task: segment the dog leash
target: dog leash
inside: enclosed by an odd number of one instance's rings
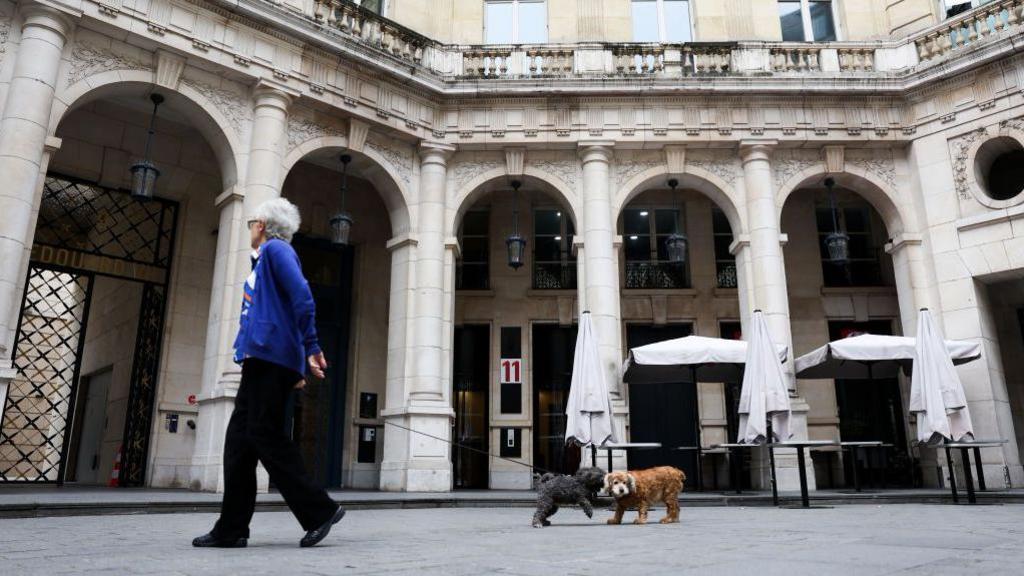
[[[482,450],[440,437],[395,423],[389,420],[385,420],[385,424],[410,432],[449,444],[457,447],[488,456],[488,457],[522,466],[541,473],[561,474],[543,468],[508,458],[494,455],[487,451]]]

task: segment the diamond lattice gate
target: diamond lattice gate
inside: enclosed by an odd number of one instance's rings
[[[143,484],[151,429],[178,205],[164,199],[136,200],[127,193],[51,174],[46,177],[12,361],[16,371],[0,416],[0,482],[63,482],[68,452],[90,302],[96,276],[108,276],[144,284],[131,372],[120,478],[121,486],[135,486]]]

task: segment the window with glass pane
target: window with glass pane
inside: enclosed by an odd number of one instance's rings
[[[377,14],[383,15],[384,4],[384,0],[361,0],[361,2],[358,2],[360,6],[373,12]]]
[[[489,224],[490,212],[483,210],[468,211],[464,217],[460,235],[461,257],[457,263],[456,288],[460,290],[485,290],[489,288]]]
[[[818,41],[832,41],[836,40],[835,28],[833,19],[832,4],[831,0],[810,0],[808,3],[809,13],[813,35],[813,40]]]
[[[533,244],[534,256],[533,285],[534,289],[575,289],[577,285],[576,278],[576,259],[572,252],[572,244],[575,232],[572,222],[565,212],[555,208],[534,210],[534,233]]]
[[[664,27],[665,31],[664,42],[690,42],[692,39],[690,13],[689,4],[689,0],[663,0]]]
[[[633,41],[638,42],[688,42],[692,40],[689,0],[633,0],[632,7]]]
[[[548,39],[547,24],[547,8],[545,0],[486,0],[485,5],[485,44],[535,44],[546,43]]]
[[[632,6],[633,41],[637,42],[660,42],[657,0],[633,0]]]
[[[715,253],[717,286],[721,288],[736,288],[738,284],[736,268],[735,257],[729,250],[733,240],[731,227],[724,212],[717,208],[713,208],[712,212],[714,249]]]
[[[681,288],[689,287],[688,259],[685,265],[669,262],[666,241],[671,234],[684,231],[682,225],[683,217],[678,209],[628,209],[623,212],[623,235],[626,275],[625,288],[656,289]]]
[[[518,11],[517,22],[518,26],[516,43],[525,44],[539,44],[548,42],[546,5],[543,0],[531,1],[519,0],[518,5]]]
[[[825,286],[878,286],[886,285],[882,274],[880,255],[883,247],[873,238],[870,210],[868,206],[845,206],[838,209],[837,217],[840,231],[844,231],[850,238],[849,245],[849,264],[844,266],[834,263],[830,258],[825,241],[826,237],[833,232],[833,226],[831,209],[827,207],[819,207],[816,214],[818,230],[820,252]]]
[[[510,1],[490,1],[485,3],[485,44],[506,44],[513,43],[513,20],[514,2]]]
[[[782,32],[782,39],[785,41],[805,41],[805,37],[803,23],[803,18],[800,0],[778,0],[778,7]]]

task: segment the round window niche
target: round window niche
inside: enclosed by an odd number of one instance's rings
[[[974,163],[976,181],[983,192],[993,200],[1001,201],[1013,199],[1024,190],[1024,146],[1016,139],[1005,135],[988,140],[978,148]]]

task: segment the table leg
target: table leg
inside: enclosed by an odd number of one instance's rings
[[[774,449],[772,444],[768,444],[770,471],[770,479],[772,491],[773,503],[774,506],[778,506],[779,502],[776,470],[774,454]]]
[[[980,448],[975,446],[973,449],[976,469],[978,478],[978,487],[979,491],[986,491],[986,487],[981,457]]]
[[[954,504],[959,503],[956,484],[955,473],[953,466],[953,462],[949,448],[944,448],[947,461],[951,491]]]
[[[809,508],[809,498],[807,486],[807,481],[805,467],[804,446],[797,446],[797,450],[801,496],[801,503],[804,508]]]
[[[703,484],[703,467],[702,456],[700,446],[698,446],[695,452],[696,454],[697,482],[697,491],[703,492],[704,485]]]
[[[970,448],[961,448],[962,461],[965,477],[965,481],[967,488],[969,504],[977,504],[976,496],[974,488],[973,475],[971,468],[970,460],[969,456],[970,452]]]
[[[852,457],[851,466],[852,474],[855,492],[861,492],[861,488],[859,480],[858,467],[858,446],[851,446],[851,459]]]
[[[591,445],[592,465],[592,466],[596,468],[597,466],[597,447],[593,445]]]
[[[737,458],[738,449],[734,448],[730,448],[728,454],[730,471],[730,475],[732,479],[733,487],[736,494],[741,494],[740,473],[740,462]]]
[[[716,462],[714,462],[715,458],[712,458],[713,462],[712,463],[713,481],[714,485],[714,490],[717,491],[720,489],[718,478]]]
[[[608,472],[611,473],[612,471],[613,456],[613,452],[610,448],[608,451]]]

